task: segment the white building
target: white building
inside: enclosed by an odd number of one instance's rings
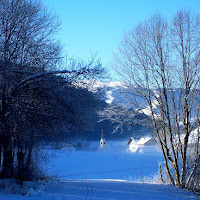
[[[133,153],[142,153],[144,149],[144,147],[149,147],[154,146],[155,148],[156,144],[156,143],[155,139],[149,137],[145,138],[142,138],[138,140],[140,141],[133,140],[135,139],[131,137],[128,142],[127,145],[129,145],[129,148],[126,150]],[[147,150],[146,148],[145,150]]]
[[[137,143],[137,145],[141,147],[146,146],[153,146],[157,144],[154,138],[148,137],[146,138],[142,137]]]
[[[106,150],[107,148],[107,146],[105,138],[103,138],[103,132],[102,130],[101,140],[100,141],[100,145],[98,149],[99,150]]]
[[[131,137],[128,142],[127,145],[129,145],[129,148],[126,150],[134,153],[139,152],[140,152],[140,150],[139,145],[138,147],[136,140],[135,142],[134,138]]]

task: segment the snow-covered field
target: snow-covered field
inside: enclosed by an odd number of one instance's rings
[[[188,199],[195,200],[200,199],[200,196],[165,184],[155,184],[158,179],[156,176],[158,169],[158,163],[162,163],[162,156],[158,148],[154,147],[148,148],[149,147],[143,148],[143,153],[131,153],[126,151],[127,147],[127,141],[121,142],[106,142],[110,145],[107,151],[97,151],[99,143],[98,141],[90,144],[90,148],[86,151],[72,151],[58,150],[52,155],[48,149],[51,156],[48,164],[43,163],[43,168],[51,176],[55,178],[48,182],[24,182],[24,188],[22,188],[12,183],[14,182],[4,181],[0,182],[0,200],[66,200],[116,200],[120,199],[121,200],[156,200],[160,199],[171,200],[184,200]]]
[[[153,148],[146,147],[142,149],[144,153],[130,153],[125,150],[129,147],[126,145],[127,141],[120,142],[116,142],[106,141],[109,146],[108,151],[97,151],[99,143],[99,141],[91,143],[91,147],[92,151],[70,151],[72,152],[64,151],[59,151],[51,158],[50,163],[46,167],[45,171],[49,171],[49,175],[56,175],[60,179],[113,179],[132,180],[136,181],[144,179],[144,177],[151,177],[155,175],[158,171],[158,163],[161,163],[163,159],[161,153],[157,147]]]
[[[199,200],[200,196],[194,194],[168,185],[143,184],[141,183],[133,183],[125,181],[101,180],[76,180],[74,181],[71,180],[67,181],[55,182],[55,181],[47,183],[41,191],[40,187],[34,187],[30,189],[26,196],[21,195],[17,194],[11,194],[3,192],[0,192],[0,199],[3,200]]]

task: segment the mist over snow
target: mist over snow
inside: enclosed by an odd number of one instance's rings
[[[97,151],[100,142],[95,141],[90,144],[94,149],[91,151],[76,151],[56,150],[52,156],[51,149],[46,149],[50,156],[50,160],[49,164],[43,163],[43,169],[47,171],[52,178],[51,180],[47,181],[24,182],[23,188],[8,180],[1,180],[0,185],[2,187],[6,187],[6,190],[0,190],[0,200],[27,200],[31,199],[38,200],[78,200],[87,199],[102,200],[106,199],[115,200],[131,200],[135,199],[140,200],[146,200],[151,199],[158,200],[162,199],[175,200],[198,200],[199,196],[194,194],[166,184],[160,184],[158,172],[158,163],[163,163],[163,159],[160,150],[152,147],[152,151],[148,151],[144,153],[129,153],[126,151],[127,145],[127,141],[106,141],[110,146],[109,151]]]

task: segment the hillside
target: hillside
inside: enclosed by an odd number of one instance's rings
[[[117,130],[118,131],[115,131],[116,127],[120,125],[119,124],[108,119],[109,120],[101,120],[98,115],[94,116],[93,115],[93,120],[97,122],[96,123],[93,127],[93,128],[89,130],[78,135],[79,138],[83,138],[87,140],[95,140],[100,138],[103,129],[104,135],[107,139],[119,139],[128,138],[131,136],[142,136],[150,134],[150,130],[144,127],[141,122],[146,117],[141,113],[135,113],[135,116],[132,124],[128,126],[124,125]],[[127,91],[128,89],[123,82],[107,82],[107,83],[99,81],[94,80],[92,81],[84,81],[74,83],[80,87],[85,88],[86,88],[96,96],[97,98],[102,100],[102,104],[101,105],[97,111],[100,111],[105,109],[112,105],[116,105],[122,108],[122,109],[126,108],[127,109],[133,109],[133,108],[130,102],[130,98],[127,95]],[[77,137],[77,135],[74,136]]]
[[[121,116],[120,112],[117,113],[117,110],[113,111],[113,117],[111,117],[107,120],[103,120],[95,125],[94,129],[86,133],[86,137],[93,138],[100,137],[101,131],[103,130],[107,138],[126,138],[130,136],[142,136],[152,133],[148,128],[145,128],[146,124],[145,120],[147,116],[151,115],[149,107],[145,101],[139,96],[131,91],[126,85],[125,83],[121,82],[104,82],[93,80],[94,81],[89,81],[84,81],[77,83],[82,87],[87,88],[94,94],[99,98],[105,102],[105,105],[99,110],[105,110],[105,112],[111,112],[114,106],[118,106],[118,109],[127,109],[127,115]],[[179,102],[183,102],[184,98],[184,91],[176,87],[173,92],[175,103],[178,109]],[[115,134],[112,134],[113,130],[118,126],[118,119],[113,119],[123,117],[125,118],[121,121],[125,120],[127,124],[118,129]],[[158,118],[160,117],[158,109],[159,105],[155,99],[152,100],[153,104],[153,108]],[[132,102],[133,98],[136,98],[137,103],[138,102],[141,109],[139,112]],[[173,107],[173,102],[171,98],[171,91],[168,91],[167,94],[169,101],[169,106]],[[195,123],[195,117],[196,113],[194,108],[191,113],[192,123]],[[154,93],[155,97],[159,97],[157,90],[152,89],[151,92]],[[134,114],[134,118],[128,119],[128,117],[130,113]],[[195,98],[193,101],[193,106],[197,105]],[[183,115],[182,110],[176,110],[181,115]],[[196,131],[196,127],[194,126],[192,131]],[[173,111],[170,111],[170,115],[173,115]],[[97,116],[97,122],[99,120]],[[179,123],[182,123],[181,119]],[[103,114],[106,115],[106,113]]]

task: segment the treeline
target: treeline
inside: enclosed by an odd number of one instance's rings
[[[2,72],[1,76],[0,99],[1,104],[0,117],[1,130],[0,135],[0,178],[8,178],[15,177],[21,180],[33,178],[36,158],[33,156],[36,156],[38,149],[42,144],[42,142],[58,142],[63,141],[72,133],[83,131],[87,131],[92,125],[92,118],[100,102],[93,94],[84,89],[77,88],[64,77],[50,74],[36,77],[41,73],[34,73],[34,79],[30,80],[32,76],[23,71],[27,70],[25,66],[16,65],[8,63],[0,62],[0,68]]]
[[[16,178],[21,182],[24,180],[30,180],[38,177],[36,168],[37,162],[36,160],[41,142],[48,141],[59,141],[66,137],[67,134],[76,133],[77,130],[87,130],[92,124],[92,117],[99,104],[95,96],[86,90],[77,87],[73,83],[79,79],[92,78],[101,76],[104,71],[99,62],[95,62],[93,58],[89,63],[78,62],[72,59],[68,64],[64,64],[62,48],[59,42],[54,39],[54,34],[59,29],[60,21],[56,15],[49,11],[40,1],[30,0],[0,0],[0,178]]]

